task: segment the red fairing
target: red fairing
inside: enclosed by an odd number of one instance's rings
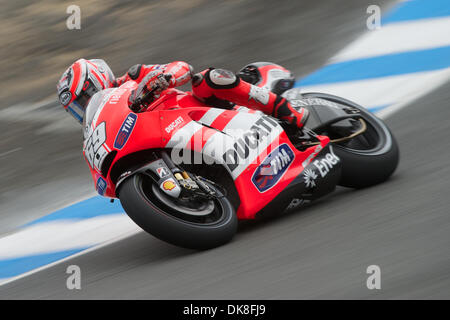
[[[256,159],[257,160],[234,181],[239,194],[245,201],[241,201],[240,207],[238,208],[237,215],[239,219],[253,219],[255,214],[261,210],[292,182],[295,178],[299,176],[305,168],[315,157],[316,147],[309,148],[303,152],[298,151],[292,144],[284,132],[277,139]],[[265,157],[282,144],[287,144],[294,151],[295,157],[288,169],[279,181],[270,190],[261,193],[254,184],[250,182],[254,173]],[[329,142],[329,137],[319,137],[321,141],[321,147],[325,147]],[[312,157],[308,159],[309,155]]]
[[[257,142],[258,148],[248,150],[245,154],[238,150],[242,157],[235,163],[224,162],[223,164],[234,181],[241,201],[237,213],[239,219],[251,219],[295,179],[314,158],[317,153],[317,146],[313,146],[302,152],[294,147],[283,130],[274,119],[257,113],[212,108],[202,103],[191,94],[172,89],[165,90],[158,99],[150,105],[146,112],[136,114],[130,111],[127,101],[131,92],[138,84],[134,81],[128,81],[120,87],[107,91],[90,125],[86,130],[84,145],[84,155],[88,164],[98,192],[104,196],[116,198],[116,182],[122,172],[116,171],[118,162],[125,157],[139,151],[162,148],[173,149],[180,148],[196,151],[204,155],[213,156],[216,146],[225,150],[215,153],[215,160],[220,161],[227,159],[227,155],[246,132],[256,127],[269,135]],[[289,166],[271,187],[264,190],[267,181],[259,181],[259,190],[251,178],[270,153],[282,145],[291,152]],[[105,160],[111,153],[115,154],[112,162],[103,173]],[[322,147],[328,144],[330,138],[320,137]]]

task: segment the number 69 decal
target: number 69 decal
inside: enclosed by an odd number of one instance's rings
[[[87,160],[91,167],[96,169],[100,171],[103,161],[108,153],[108,151],[104,145],[106,138],[106,126],[105,122],[102,122],[94,129],[90,135],[85,141],[84,150],[85,156]]]

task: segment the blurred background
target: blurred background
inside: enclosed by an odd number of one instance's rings
[[[57,208],[91,194],[95,191],[82,155],[81,128],[56,102],[56,83],[69,65],[80,58],[103,58],[119,77],[136,63],[152,64],[181,60],[188,61],[197,71],[211,66],[228,68],[235,71],[252,61],[272,61],[291,69],[299,78],[320,67],[336,52],[366,30],[367,8],[374,1],[366,0],[346,0],[302,1],[238,0],[217,1],[197,0],[139,0],[19,1],[1,0],[0,23],[0,72],[4,79],[0,93],[0,124],[3,129],[3,137],[0,141],[0,232],[6,231]],[[81,30],[67,30],[66,21],[70,15],[66,13],[67,7],[74,4],[81,8]],[[393,1],[384,0],[376,2],[384,10],[393,5]]]
[[[449,298],[450,278],[450,229],[448,192],[450,180],[449,160],[450,98],[450,40],[441,29],[438,38],[433,27],[450,25],[450,4],[448,0],[411,0],[406,12],[419,21],[408,21],[410,28],[421,36],[412,37],[416,51],[438,44],[442,60],[428,62],[429,55],[419,56],[421,64],[417,70],[406,60],[400,64],[418,84],[429,85],[435,78],[415,78],[432,65],[442,81],[423,97],[385,119],[399,143],[401,155],[399,167],[391,179],[383,184],[362,190],[339,188],[331,196],[301,210],[267,223],[255,223],[241,229],[231,244],[206,252],[192,252],[163,243],[143,232],[69,261],[83,269],[83,289],[77,292],[66,290],[66,262],[0,287],[0,299],[25,298],[235,299]],[[330,58],[363,34],[367,34],[368,5],[378,5],[383,13],[405,2],[394,0],[162,0],[83,0],[69,1],[53,0],[31,1],[0,0],[0,72],[2,79],[0,98],[0,237],[37,218],[96,194],[88,168],[82,156],[82,128],[56,102],[56,83],[67,67],[79,58],[103,58],[119,77],[135,64],[165,63],[175,60],[186,60],[198,71],[211,66],[236,70],[253,61],[272,61],[292,70],[299,79],[322,67]],[[366,286],[366,266],[379,264],[382,271],[382,290],[368,290]],[[68,30],[66,8],[75,4],[81,8],[81,30]],[[400,77],[397,84],[385,90],[394,96],[412,82]],[[396,17],[400,30],[406,17],[402,13]],[[416,22],[426,24],[431,32],[424,34]],[[0,253],[11,251],[0,242]],[[36,236],[52,242],[45,233]],[[389,61],[387,67],[399,71]]]

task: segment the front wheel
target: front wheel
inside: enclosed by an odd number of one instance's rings
[[[167,196],[148,176],[137,174],[130,177],[120,185],[119,198],[123,207],[130,218],[145,231],[162,240],[181,247],[200,250],[214,248],[229,242],[237,231],[237,218],[234,208],[225,196],[213,199],[180,200]],[[218,191],[212,184],[207,184],[211,188]]]
[[[342,165],[342,173],[339,185],[354,188],[359,188],[368,187],[384,181],[390,177],[397,167],[399,160],[399,150],[397,142],[389,129],[384,122],[366,109],[359,105],[343,98],[332,95],[320,93],[305,93],[304,97],[313,97],[328,100],[336,103],[344,108],[347,107],[358,109],[363,120],[367,128],[364,133],[357,136],[350,140],[343,142],[333,143],[333,149],[336,155],[341,159]],[[328,132],[331,137],[337,132]]]

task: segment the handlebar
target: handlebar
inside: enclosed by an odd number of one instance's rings
[[[153,97],[154,92],[159,88],[156,87],[154,88],[148,92],[142,97],[137,98],[129,107],[133,112],[137,113],[141,111],[142,110],[141,107],[143,104],[147,104]]]
[[[141,111],[143,111],[142,110],[141,106],[147,104],[153,100],[155,92],[161,88],[159,86],[155,86],[141,97],[138,97],[129,107],[133,112],[137,113]],[[171,81],[172,75],[170,74],[165,74],[164,77],[167,82]]]

